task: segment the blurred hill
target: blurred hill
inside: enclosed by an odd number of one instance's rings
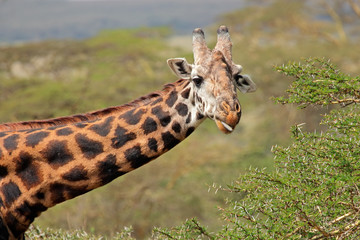
[[[195,27],[206,26],[215,21],[218,16],[233,9],[241,8],[244,4],[236,0],[225,0],[221,1],[211,0],[203,0],[193,1],[189,0],[175,1],[155,0],[151,1],[141,0],[137,1],[125,0],[52,0],[48,1],[38,0],[30,0],[26,1],[18,0],[0,0],[0,44],[18,42],[37,41],[47,39],[83,39],[93,36],[101,30],[106,29],[131,28],[138,27],[170,26],[178,34],[184,34],[192,31]]]
[[[331,58],[344,72],[359,74],[360,58],[354,29],[358,27],[355,13],[349,14],[350,8],[340,1],[334,1],[337,5],[321,5],[319,1],[300,1],[270,0],[265,4],[257,0],[258,5],[231,12],[221,17],[218,22],[210,26],[205,30],[209,45],[213,47],[217,27],[221,24],[228,25],[232,37],[234,61],[242,65],[246,74],[250,74],[258,86],[256,94],[238,95],[243,108],[243,116],[239,125],[231,135],[222,134],[211,120],[207,120],[192,135],[173,150],[151,163],[114,181],[108,185],[51,209],[38,218],[34,224],[56,228],[83,229],[93,233],[112,236],[126,226],[133,226],[135,235],[139,240],[149,236],[154,226],[170,227],[178,224],[188,218],[196,217],[204,224],[215,230],[224,224],[218,216],[217,206],[223,206],[228,196],[225,192],[208,192],[214,182],[224,186],[250,167],[272,168],[273,162],[271,147],[276,144],[284,145],[290,142],[288,129],[290,125],[307,122],[306,129],[311,130],[319,127],[317,115],[312,114],[313,108],[298,112],[295,108],[274,105],[269,98],[283,94],[289,82],[272,70],[274,65],[311,56]],[[192,54],[184,44],[183,38],[174,38],[168,27],[144,28],[107,30],[85,40],[47,41],[0,48],[0,122],[47,118],[85,112],[109,106],[122,104],[142,95],[161,88],[165,84],[177,80],[166,67],[166,58],[185,57],[192,63]],[[191,30],[187,39],[191,45]]]

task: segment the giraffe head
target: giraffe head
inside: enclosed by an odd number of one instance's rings
[[[208,49],[205,40],[204,33],[200,28],[193,30],[193,42],[194,64],[189,64],[185,58],[174,58],[168,60],[168,64],[174,73],[181,78],[191,80],[194,96],[195,106],[200,113],[215,121],[219,129],[225,133],[231,133],[239,121],[241,116],[241,107],[237,95],[236,87],[243,93],[252,92],[256,90],[256,86],[249,76],[241,74],[243,66],[235,64],[232,60],[232,45],[227,27],[221,25],[218,30],[217,44],[213,50]]]

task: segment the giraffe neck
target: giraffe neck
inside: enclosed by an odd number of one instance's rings
[[[204,116],[197,111],[195,107],[192,86],[187,80],[180,80],[166,87],[160,94],[150,95],[133,104],[129,104],[111,111],[107,115],[105,110],[101,111],[100,118],[88,118],[84,121],[71,120],[66,124],[62,124],[66,118],[55,119],[51,121],[40,121],[19,124],[26,126],[35,126],[40,128],[25,127],[21,130],[0,132],[0,206],[2,221],[16,238],[23,234],[35,217],[48,208],[108,183],[114,179],[151,161],[172,148],[184,139],[204,120]]]

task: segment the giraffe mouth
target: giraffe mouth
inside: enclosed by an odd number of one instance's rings
[[[221,116],[217,117],[214,117],[214,119],[218,128],[223,132],[223,133],[228,134],[233,132],[236,126],[239,122],[240,118],[240,114],[238,112],[232,111],[225,117]]]
[[[227,124],[221,121],[221,124],[230,132],[234,131],[232,130],[234,129]]]
[[[219,120],[215,120],[217,127],[223,132],[227,134],[231,133],[232,131],[233,133],[234,128],[229,125],[228,124],[224,122]]]

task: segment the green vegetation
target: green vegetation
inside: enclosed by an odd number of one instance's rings
[[[293,143],[288,147],[275,146],[273,150],[276,160],[274,172],[263,169],[251,169],[228,187],[221,189],[239,197],[230,199],[225,209],[221,209],[223,217],[227,223],[222,231],[210,234],[197,222],[193,220],[186,223],[181,227],[169,230],[156,230],[160,236],[169,236],[176,239],[191,239],[208,237],[212,239],[358,239],[360,235],[360,212],[359,207],[360,193],[359,189],[360,167],[359,159],[360,155],[360,111],[358,103],[360,102],[359,77],[351,77],[342,73],[328,61],[321,59],[310,59],[303,63],[290,63],[276,68],[279,72],[296,78],[288,90],[289,96],[276,98],[277,101],[286,104],[295,102],[302,107],[315,104],[323,106],[332,105],[339,105],[343,108],[335,108],[323,117],[322,125],[326,125],[326,130],[319,132],[307,132],[303,130],[302,124],[296,125],[292,128]]]
[[[298,64],[291,61],[310,56],[319,56],[329,59],[347,74],[359,75],[359,60],[355,35],[348,34],[344,39],[340,19],[346,19],[343,23],[351,24],[350,14],[345,15],[338,9],[336,21],[322,21],[315,17],[315,13],[332,17],[333,12],[298,1],[273,0],[259,6],[254,6],[230,13],[218,21],[231,29],[234,61],[243,65],[245,74],[250,74],[258,86],[256,94],[238,95],[243,108],[243,117],[232,135],[222,135],[212,121],[206,121],[192,135],[173,150],[151,163],[114,181],[106,186],[50,209],[35,221],[35,228],[28,232],[29,238],[78,239],[84,234],[90,239],[98,239],[104,236],[120,239],[124,236],[140,239],[150,237],[153,227],[158,227],[153,234],[153,238],[201,239],[205,238],[247,238],[280,239],[287,235],[294,239],[322,237],[324,233],[333,234],[347,228],[345,239],[356,233],[357,210],[356,167],[358,116],[357,104],[359,79],[340,72],[327,61],[313,59]],[[165,84],[176,80],[166,66],[166,58],[185,56],[191,62],[191,51],[167,45],[172,32],[165,28],[142,28],[127,30],[105,31],[90,39],[82,41],[51,41],[0,48],[0,122],[40,119],[84,112],[121,104],[160,88]],[[206,31],[207,39],[214,39],[216,28],[211,26]],[[285,75],[293,76],[295,80],[289,88]],[[275,97],[282,104],[274,105],[270,98]],[[294,103],[305,109],[299,110],[287,103]],[[233,181],[229,187],[212,187],[214,182],[218,186],[225,186]],[[117,234],[130,225],[133,229]],[[287,88],[288,96],[281,97]],[[275,147],[271,150],[274,145],[290,147]],[[47,228],[71,230],[52,230]]]
[[[31,225],[29,229],[26,234],[26,237],[30,239],[45,240],[56,240],[60,239],[73,240],[99,240],[104,238],[101,236],[96,236],[80,230],[70,231],[66,231],[59,229],[60,230],[55,230],[48,228],[44,230],[38,227],[32,226]],[[116,233],[114,237],[111,239],[116,240],[131,240],[135,239],[131,237],[132,232],[132,228],[125,228],[122,232],[118,233]]]

